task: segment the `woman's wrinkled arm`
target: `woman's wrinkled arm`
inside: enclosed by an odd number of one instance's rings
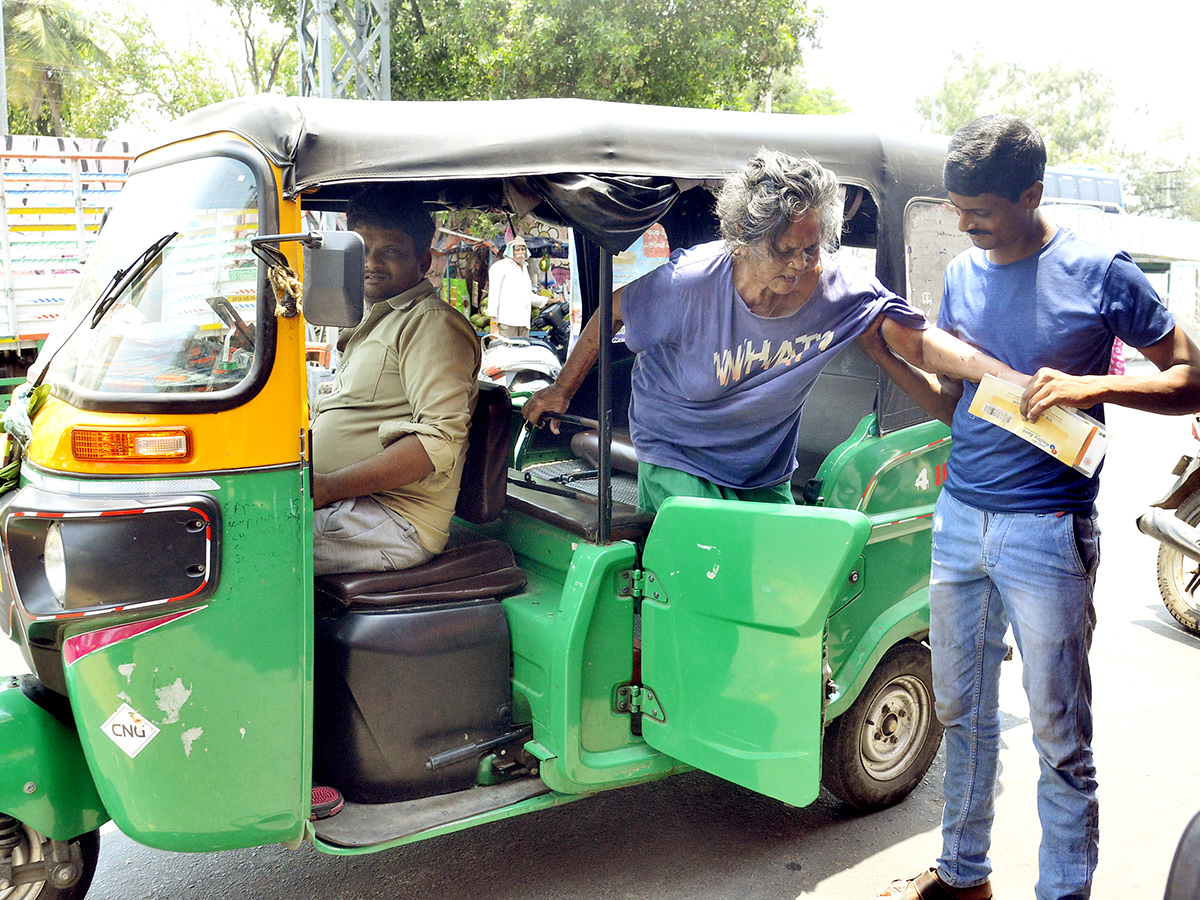
[[[954,410],[962,393],[961,381],[944,380],[912,366],[894,352],[885,341],[880,330],[879,318],[855,343],[910,397],[926,412],[947,424],[951,424]]]
[[[553,384],[535,393],[526,401],[521,410],[525,419],[535,426],[539,426],[542,415],[547,412],[564,413],[574,395],[598,359],[600,339],[600,322],[598,314],[593,316],[586,325]],[[612,310],[612,333],[616,333],[623,325],[620,301],[621,289],[613,293]],[[551,422],[551,430],[558,434],[557,420]]]

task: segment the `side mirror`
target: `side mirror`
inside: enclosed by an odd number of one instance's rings
[[[253,238],[251,244],[259,258],[269,264],[276,258],[283,262],[283,257],[271,246],[295,240],[304,245],[303,285],[302,301],[304,317],[308,323],[321,326],[350,327],[359,324],[363,314],[365,289],[364,284],[365,248],[361,235],[351,231],[314,231],[305,233],[265,235]]]
[[[364,305],[364,280],[365,248],[361,236],[354,231],[324,231],[315,233],[311,240],[305,242],[303,282],[303,312],[306,322],[321,326],[351,327],[358,324],[362,317]]]

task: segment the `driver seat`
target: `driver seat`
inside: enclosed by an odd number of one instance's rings
[[[314,717],[322,726],[314,731],[314,779],[337,788],[352,803],[391,803],[468,789],[476,783],[479,756],[460,752],[511,735],[511,641],[500,599],[521,589],[527,581],[508,545],[452,525],[451,545],[427,564],[402,571],[330,574],[315,579]],[[478,404],[473,412],[456,515],[467,523],[482,524],[498,517],[505,507],[512,412],[508,392],[502,385],[480,384]],[[434,763],[452,751],[460,751],[457,763]]]

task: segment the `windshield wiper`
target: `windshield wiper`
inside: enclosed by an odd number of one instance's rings
[[[151,263],[156,260],[165,248],[180,232],[171,232],[158,239],[139,255],[127,268],[117,270],[94,304],[90,328],[94,330],[131,282],[146,270]]]
[[[94,329],[116,300],[132,280],[144,271],[147,267],[180,232],[173,232],[158,239],[139,255],[127,268],[117,270],[92,305],[92,319],[90,328]],[[74,326],[69,335],[56,346],[44,363],[39,355],[33,367],[41,366],[33,382],[34,389],[41,385],[59,351],[71,341],[86,317],[86,312]]]

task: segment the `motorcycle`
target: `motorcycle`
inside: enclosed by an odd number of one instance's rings
[[[1196,593],[1200,583],[1200,469],[1200,448],[1195,452],[1183,455],[1172,471],[1178,478],[1168,493],[1137,519],[1138,529],[1160,542],[1157,565],[1159,589],[1166,608],[1182,627],[1193,634],[1200,635],[1200,598]],[[1200,441],[1200,412],[1193,417],[1191,428],[1193,438]]]
[[[566,299],[545,305],[532,322],[531,329],[535,331],[546,331],[545,341],[553,350],[560,362],[565,362],[570,338],[570,303]]]
[[[1200,813],[1197,813],[1188,824],[1178,845],[1168,877],[1164,900],[1192,900],[1200,895]]]

